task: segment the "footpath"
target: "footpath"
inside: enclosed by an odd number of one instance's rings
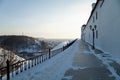
[[[107,65],[108,64],[106,60],[105,63],[103,59],[105,58],[108,59],[107,57],[109,56],[105,54],[101,51],[96,49],[94,50],[90,49],[93,48],[86,43],[82,41],[81,40],[78,46],[78,49],[75,54],[73,59],[72,66],[71,68],[66,71],[63,79],[62,80],[120,80],[120,78],[115,71],[110,69],[112,68],[108,68],[111,66]],[[71,76],[71,79],[70,78]],[[70,79],[67,79],[68,78]]]

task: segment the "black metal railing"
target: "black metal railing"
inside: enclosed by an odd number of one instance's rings
[[[32,57],[26,60],[20,61],[17,62],[13,64],[9,64],[9,60],[6,61],[7,66],[2,68],[0,68],[0,80],[2,80],[4,76],[7,76],[6,78],[8,79],[6,80],[10,80],[10,77],[15,77],[13,76],[20,74],[18,73],[22,73],[22,72],[27,70],[37,65],[38,64],[39,64],[49,59],[54,56],[63,51],[72,45],[77,39],[74,40],[70,42],[70,43],[65,46],[64,46],[61,48],[54,50],[48,49],[44,51],[40,52],[41,54],[34,57]]]

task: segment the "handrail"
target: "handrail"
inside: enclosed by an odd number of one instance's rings
[[[13,77],[16,75],[17,75],[22,72],[28,70],[26,69],[30,69],[32,67],[36,66],[36,65],[41,63],[49,59],[54,56],[63,51],[72,45],[77,39],[76,39],[72,41],[68,44],[64,46],[63,47],[52,51],[53,50],[48,49],[40,53],[43,53],[40,55],[35,56],[25,60],[19,61],[13,64],[7,65],[6,67],[0,68],[0,80],[2,80],[3,77],[7,74],[8,74]],[[11,73],[7,73],[7,70],[11,70],[9,72]],[[7,80],[9,80],[8,78]],[[10,69],[7,69],[8,68]]]

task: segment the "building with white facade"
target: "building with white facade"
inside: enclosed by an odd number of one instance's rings
[[[97,0],[97,2],[92,4],[93,9],[92,10],[91,14],[86,24],[82,26],[81,33],[82,31],[81,39],[90,44],[95,48],[99,49],[105,52],[109,52],[113,57],[120,58],[120,0]]]

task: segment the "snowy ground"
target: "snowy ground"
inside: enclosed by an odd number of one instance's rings
[[[41,64],[40,64],[37,66],[28,71],[24,72],[13,78],[10,80],[61,80],[61,79],[64,75],[65,71],[72,65],[72,61],[73,57],[74,54],[68,53],[70,52],[74,52],[77,50],[72,47],[70,47],[70,48],[63,52],[59,54],[47,61]],[[76,42],[73,46],[77,45]],[[68,56],[70,57],[67,57]]]
[[[57,46],[52,49],[52,50],[56,50],[62,48],[64,48],[62,47],[66,45],[70,42],[69,41],[65,41],[61,43],[57,45]]]
[[[109,65],[109,59],[102,56],[100,55],[102,54],[97,54],[97,53],[90,49],[90,47],[83,42],[79,40],[77,40],[73,45],[63,52],[40,64],[35,67],[30,69],[30,70],[25,71],[22,73],[10,79],[13,80],[120,80],[120,78],[118,74],[116,72],[114,68]]]

